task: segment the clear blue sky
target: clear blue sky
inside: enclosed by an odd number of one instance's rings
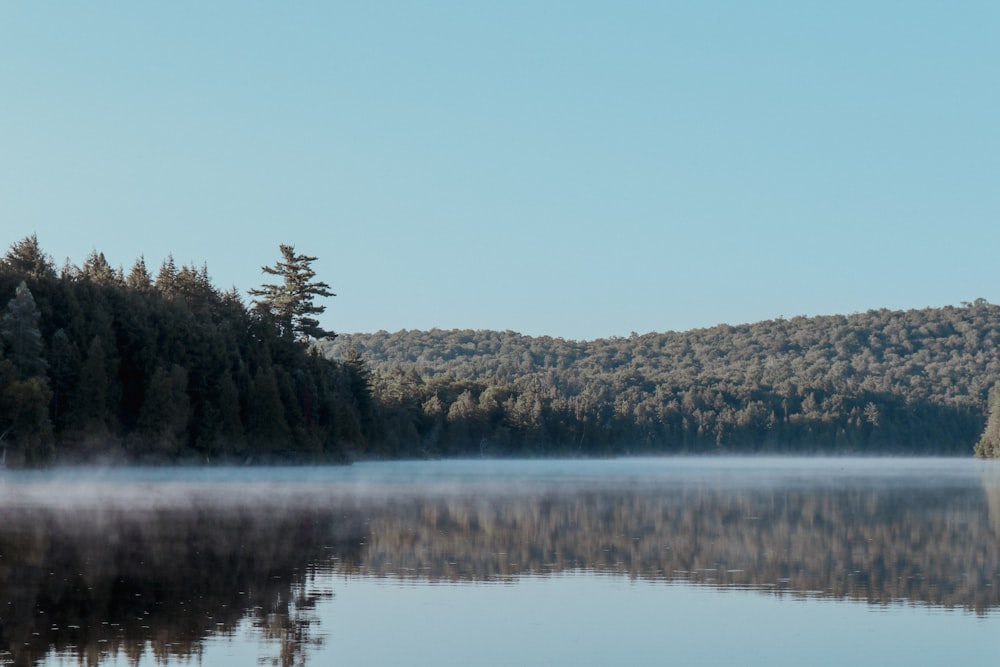
[[[246,290],[262,283],[261,266],[276,261],[280,242],[319,257],[314,267],[336,292],[322,323],[338,332],[440,328],[488,328],[584,339],[789,317],[956,304],[981,297],[1000,302],[1000,2],[615,1],[187,2],[0,2],[0,248],[34,232],[59,265],[67,258],[78,264],[95,248],[126,269],[142,254],[154,271],[169,251],[178,263],[206,264],[216,285]]]

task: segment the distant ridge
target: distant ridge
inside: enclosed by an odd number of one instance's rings
[[[486,330],[436,330],[342,335],[323,350],[336,359],[354,348],[388,392],[394,378],[408,373],[412,384],[418,376],[424,390],[416,391],[424,421],[439,412],[435,425],[441,433],[459,421],[455,404],[463,393],[466,412],[488,441],[496,437],[512,446],[525,446],[530,438],[511,437],[510,426],[534,428],[535,448],[546,443],[559,447],[576,441],[573,451],[589,449],[676,451],[816,450],[842,452],[970,454],[985,422],[984,411],[989,388],[1000,378],[1000,307],[979,299],[959,306],[766,320],[756,323],[581,341]],[[527,396],[536,415],[532,425],[520,411]],[[434,396],[441,405],[424,406]]]

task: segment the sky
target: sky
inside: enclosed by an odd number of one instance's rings
[[[1000,303],[1000,4],[993,0],[744,1],[432,0],[389,2],[23,2],[0,0],[0,250],[33,233],[57,263],[80,263],[95,249],[126,271],[140,255],[154,271],[170,253],[178,264],[206,265],[215,285],[245,291],[268,281],[260,268],[278,261],[280,243],[317,258],[312,268],[338,295],[325,301],[324,327],[342,333],[441,328],[494,329],[578,339],[689,329],[786,317],[942,306],[981,298]]]

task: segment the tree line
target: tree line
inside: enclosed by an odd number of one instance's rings
[[[234,290],[222,291],[213,285],[206,266],[177,266],[169,256],[154,273],[140,257],[126,273],[94,250],[79,267],[68,262],[59,270],[32,235],[12,245],[0,263],[0,464],[41,465],[54,461],[241,462],[344,460],[359,457],[526,456],[602,456],[634,453],[807,452],[870,454],[1000,455],[1000,392],[989,392],[1000,371],[1000,307],[981,299],[958,306],[901,311],[876,310],[844,316],[806,317],[587,341],[525,336],[511,331],[433,330],[335,336],[319,327],[320,299],[334,295],[327,284],[316,279],[311,258],[283,245],[279,262],[262,270],[278,280],[251,291],[249,304]]]
[[[969,455],[984,429],[989,388],[1000,375],[1000,307],[981,299],[958,306],[901,311],[877,310],[852,315],[777,319],[749,324],[584,341],[525,336],[511,331],[434,330],[345,335],[320,344],[329,358],[358,358],[370,372],[378,413],[376,450],[386,455],[610,455],[626,453],[792,452]],[[993,430],[1000,434],[1000,412]],[[991,455],[981,444],[978,454]]]
[[[332,295],[327,284],[316,281],[309,265],[315,258],[295,253],[293,246],[281,246],[282,259],[268,272],[282,279],[253,293],[258,299],[247,305],[235,290],[221,291],[213,285],[205,266],[177,266],[169,256],[154,274],[139,257],[128,272],[112,266],[101,252],[93,251],[80,266],[67,263],[59,271],[33,235],[13,244],[0,261],[0,308],[4,304],[0,342],[0,453],[6,465],[41,465],[53,462],[109,461],[160,462],[339,460],[362,453],[367,442],[362,408],[367,399],[356,369],[347,363],[324,359],[309,347],[308,341],[333,335],[322,330],[313,316],[323,310],[313,299]]]

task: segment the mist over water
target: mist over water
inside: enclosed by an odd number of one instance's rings
[[[658,610],[679,602],[716,605],[723,616],[734,598],[709,598],[697,591],[742,591],[760,601],[810,599],[882,609],[943,610],[993,624],[1000,606],[1000,464],[960,459],[738,458],[715,457],[594,460],[371,462],[339,467],[66,469],[0,472],[0,664],[37,665],[55,655],[86,656],[85,664],[113,664],[118,656],[157,655],[169,665],[224,643],[227,651],[284,654],[279,664],[327,664],[350,652],[340,628],[363,616],[372,600],[394,607],[421,591],[426,605],[441,599],[440,583],[462,586],[469,616],[487,613],[476,605],[497,603],[484,587],[502,583],[520,596],[556,589],[566,604],[606,576],[608,605],[622,584],[639,585]],[[384,637],[421,641],[391,625],[381,628]],[[544,658],[547,645],[540,639],[538,664],[560,664]],[[373,596],[348,603],[348,590]]]
[[[721,486],[728,489],[807,486],[904,484],[914,488],[931,488],[1000,474],[1000,464],[991,461],[943,458],[662,457],[642,458],[559,460],[467,460],[363,462],[348,466],[59,468],[37,471],[0,471],[0,507],[24,506],[87,509],[121,508],[142,509],[242,504],[277,506],[288,503],[311,503],[354,498],[387,499],[410,493],[423,496],[539,493],[562,493],[611,488]]]

